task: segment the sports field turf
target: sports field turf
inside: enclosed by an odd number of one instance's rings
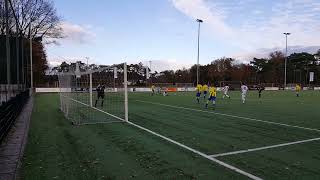
[[[264,179],[320,179],[320,138],[320,123],[320,113],[319,109],[320,91],[305,91],[298,99],[293,92],[264,92],[261,101],[257,97],[257,92],[250,91],[246,105],[240,104],[240,92],[231,92],[231,99],[224,99],[218,98],[215,110],[210,107],[205,110],[203,101],[197,104],[193,93],[186,93],[170,94],[166,97],[158,95],[152,96],[148,93],[129,93],[129,120],[134,123],[174,140],[207,155],[212,155],[216,158],[247,172]],[[59,99],[57,94],[43,94],[36,96],[29,137],[24,159],[22,174],[25,179],[173,179],[245,179],[248,178],[158,137],[125,123],[99,124],[93,125],[73,126],[63,115],[59,110]],[[263,150],[256,149],[251,152],[239,153],[228,155],[220,154],[231,152],[256,148],[267,147]],[[282,147],[268,147],[276,144]]]

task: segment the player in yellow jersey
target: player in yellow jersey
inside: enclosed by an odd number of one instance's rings
[[[152,94],[151,93],[152,97],[155,93],[155,86],[153,85],[151,86]]]
[[[296,97],[300,97],[299,96],[301,90],[301,86],[298,84],[296,84],[295,89],[296,93]]]
[[[208,85],[206,84],[205,83],[202,87],[202,89],[204,96],[203,96],[205,100],[208,90]]]
[[[199,99],[201,95],[202,87],[201,83],[200,85],[199,83],[196,87],[196,98],[198,103],[200,103],[200,99]]]
[[[213,84],[213,86],[209,88],[209,97],[206,103],[206,106],[204,107],[208,108],[208,105],[211,100],[214,108],[216,104],[216,102],[217,90],[215,86]]]

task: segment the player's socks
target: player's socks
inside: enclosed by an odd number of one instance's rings
[[[97,101],[99,100],[96,100],[95,103],[95,108],[97,105]]]
[[[197,98],[197,103],[200,103],[200,101],[198,97]]]
[[[102,106],[103,108],[104,100],[102,100],[101,104],[101,108]]]
[[[214,102],[213,100],[212,105],[214,110],[215,110],[216,104],[215,100]]]

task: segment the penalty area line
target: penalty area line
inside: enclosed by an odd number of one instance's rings
[[[299,126],[287,124],[274,122],[271,121],[261,120],[258,119],[245,117],[233,115],[221,113],[216,112],[208,111],[197,109],[190,108],[178,106],[165,104],[159,103],[149,102],[151,101],[134,100],[138,102],[146,103],[163,106],[170,107],[178,109],[190,110],[193,111],[209,113],[224,116],[231,117],[235,118],[248,120],[250,121],[263,122],[261,123],[271,124],[275,125],[288,127],[302,129],[312,131],[320,132],[320,130],[318,129],[310,128]]]
[[[281,147],[288,146],[292,145],[305,143],[315,141],[319,141],[320,139],[320,138],[312,138],[314,139],[309,139],[298,141],[286,143],[274,145],[257,148],[255,148],[249,149],[236,151],[224,153],[217,154],[211,155],[208,156],[213,157],[215,158],[218,157],[233,155],[245,153],[251,152],[264,150],[269,149]]]
[[[138,128],[154,135],[163,139],[180,147],[187,150],[199,155],[224,167],[231,170],[243,175],[251,179],[256,180],[261,180],[263,179],[254,175],[244,171],[238,168],[228,164],[222,161],[210,156],[203,153],[185,145],[169,138],[143,127],[132,122],[128,121],[128,125],[129,124]]]

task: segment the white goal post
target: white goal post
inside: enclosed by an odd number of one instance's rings
[[[69,67],[69,70],[59,73],[60,104],[60,108],[64,115],[68,119],[74,124],[78,125],[85,124],[120,122],[128,121],[128,99],[127,76],[127,63],[120,64],[109,66],[99,66],[99,68],[91,69],[80,69],[77,64],[75,68]]]

